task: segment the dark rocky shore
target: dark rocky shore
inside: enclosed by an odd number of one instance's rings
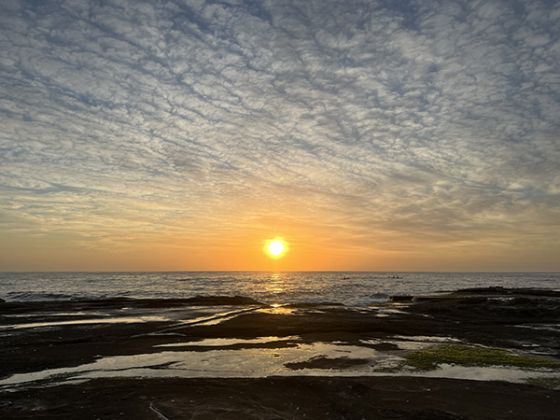
[[[310,418],[333,419],[461,419],[465,418],[526,419],[560,419],[560,292],[547,290],[486,288],[415,297],[397,296],[390,302],[366,308],[352,308],[334,304],[303,304],[272,307],[244,297],[204,297],[168,300],[148,299],[143,300],[121,299],[32,302],[0,302],[0,418],[120,418],[149,419],[206,418],[257,419]],[[319,354],[307,360],[285,363],[282,367],[296,375],[302,372],[316,372],[317,376],[279,376],[264,378],[178,378],[164,373],[173,363],[147,366],[161,378],[141,375],[129,377],[88,376],[92,368],[73,376],[62,371],[35,377],[26,377],[21,374],[85,366],[112,356],[157,354],[163,351],[184,352],[206,352],[260,349],[264,352],[276,352],[314,343],[343,346],[339,356]],[[440,363],[478,367],[505,365],[521,369],[547,370],[547,377],[525,383],[422,377],[421,372],[436,368]],[[360,347],[401,360],[400,365],[388,368],[366,358],[344,353],[344,349]],[[445,344],[412,350],[400,346],[395,338],[416,343],[426,337]],[[363,366],[376,373],[388,372],[399,376],[374,376],[344,377],[344,373]],[[342,372],[342,377],[325,377],[323,373]],[[115,365],[114,372],[127,369]]]
[[[551,391],[533,386],[498,382],[481,382],[447,379],[401,377],[397,378],[389,377],[328,378],[322,377],[276,377],[259,379],[132,379],[94,380],[81,385],[65,385],[49,388],[31,389],[2,397],[0,408],[3,419],[51,418],[56,419],[274,419],[396,419],[432,420],[488,419],[558,419],[559,407],[559,391]]]

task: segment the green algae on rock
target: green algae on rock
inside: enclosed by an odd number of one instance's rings
[[[430,347],[422,350],[412,352],[406,355],[407,365],[424,370],[428,370],[436,368],[438,364],[455,364],[467,366],[511,366],[530,369],[543,368],[560,369],[560,361],[540,356],[522,355],[504,349],[471,345],[449,344]]]

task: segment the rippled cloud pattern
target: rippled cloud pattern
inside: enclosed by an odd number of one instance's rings
[[[121,247],[132,241],[162,243],[181,237],[212,244],[216,237],[253,229],[265,231],[270,222],[312,229],[346,249],[362,250],[362,261],[351,266],[367,269],[366,255],[382,250],[406,254],[422,248],[474,255],[490,250],[498,255],[544,255],[543,267],[560,269],[553,257],[560,253],[560,3],[556,1],[270,0],[129,1],[3,0],[0,5],[0,220],[4,250],[16,239],[40,240],[62,238],[78,247]]]

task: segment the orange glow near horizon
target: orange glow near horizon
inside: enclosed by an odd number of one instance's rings
[[[82,235],[69,231],[53,236],[25,235],[21,233],[2,233],[0,240],[0,268],[4,271],[302,271],[468,271],[477,266],[482,271],[537,271],[542,267],[552,272],[556,268],[550,261],[557,261],[557,248],[552,246],[545,249],[537,247],[529,253],[523,249],[512,249],[505,244],[484,237],[471,242],[436,239],[426,234],[403,234],[376,226],[368,226],[367,236],[350,221],[342,220],[318,205],[301,213],[305,203],[283,191],[278,191],[271,199],[254,201],[239,201],[236,207],[216,206],[211,219],[205,211],[188,220],[180,220],[175,224],[151,229],[150,217],[160,213],[167,208],[153,205],[140,208],[130,216],[124,208],[119,215],[134,217],[141,213],[147,216],[132,227],[125,217],[116,225],[105,224],[103,217],[78,220],[75,225],[66,225]],[[284,252],[275,256],[278,245],[272,246],[272,253],[267,248],[273,240],[283,240]],[[275,206],[272,210],[269,204],[274,197]],[[526,264],[529,256],[532,266]],[[280,288],[283,283],[275,283]]]

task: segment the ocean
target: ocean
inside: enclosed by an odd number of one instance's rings
[[[386,301],[390,295],[403,294],[414,295],[476,287],[500,286],[513,288],[530,287],[560,290],[560,273],[495,273],[387,272],[159,272],[72,273],[0,273],[0,298],[9,301],[25,301],[120,297],[137,298],[186,298],[201,295],[219,295],[251,297],[264,303],[332,302],[355,306],[361,306]]]

